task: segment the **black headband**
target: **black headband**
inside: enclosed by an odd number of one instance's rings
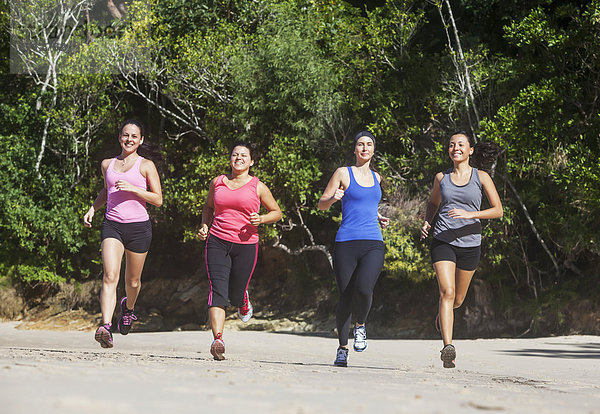
[[[364,136],[368,137],[371,139],[372,139],[374,146],[376,142],[374,135],[371,132],[364,130],[357,133],[354,138],[354,145],[355,147],[358,140],[359,139]]]

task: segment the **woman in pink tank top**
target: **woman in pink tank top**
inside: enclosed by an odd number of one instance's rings
[[[273,223],[281,219],[282,213],[269,188],[255,177],[250,175],[250,168],[254,163],[254,151],[250,144],[238,142],[232,146],[230,153],[231,174],[218,176],[210,182],[208,196],[202,212],[202,225],[197,234],[202,240],[206,240],[205,251],[205,262],[210,286],[208,302],[210,320],[214,338],[210,350],[215,360],[224,360],[225,346],[222,338],[226,314],[226,307],[232,305],[238,308],[238,314],[244,323],[252,317],[252,307],[248,295],[248,286],[256,264],[258,252],[258,234],[257,227],[261,224]],[[266,208],[267,214],[258,214],[261,204]]]
[[[112,326],[113,315],[116,302],[116,291],[120,275],[121,263],[124,253],[126,258],[125,281],[126,295],[120,301],[120,317],[118,321],[118,329],[121,334],[126,335],[137,318],[134,313],[134,306],[141,288],[141,275],[152,237],[151,225],[146,208],[146,202],[159,207],[163,204],[160,180],[155,164],[139,155],[138,151],[144,142],[143,125],[137,121],[129,119],[121,125],[118,138],[121,148],[121,154],[114,158],[102,160],[101,166],[105,185],[84,217],[84,225],[91,228],[94,212],[106,203],[107,207],[101,233],[102,244],[103,278],[100,298],[103,323],[95,332],[95,339],[104,349],[113,347]]]

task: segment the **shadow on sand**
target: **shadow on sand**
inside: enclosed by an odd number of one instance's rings
[[[600,359],[600,343],[590,343],[586,344],[575,344],[571,347],[579,349],[541,349],[529,348],[517,350],[504,350],[500,352],[510,355],[536,357],[557,358],[580,359]],[[562,345],[564,344],[559,344],[547,343],[550,345]]]

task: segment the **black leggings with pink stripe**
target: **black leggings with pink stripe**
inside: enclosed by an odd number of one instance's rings
[[[252,244],[242,244],[225,241],[213,235],[209,235],[206,242],[205,253],[205,260],[210,286],[208,302],[209,307],[217,306],[224,307],[231,305],[241,307],[244,303],[244,296],[256,265],[258,254],[258,243]]]

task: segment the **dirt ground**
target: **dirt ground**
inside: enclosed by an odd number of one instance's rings
[[[576,336],[528,339],[461,340],[455,342],[458,354],[456,369],[444,369],[439,358],[440,341],[370,339],[368,350],[362,353],[351,352],[348,368],[332,367],[337,341],[328,336],[250,331],[228,331],[225,335],[227,361],[213,361],[209,352],[211,334],[206,331],[135,333],[125,336],[115,335],[115,347],[109,350],[101,348],[93,339],[93,331],[52,331],[15,329],[17,323],[0,323],[0,395],[3,413],[169,413],[173,412],[282,413],[470,413],[493,412],[520,413],[600,413],[600,336]]]

